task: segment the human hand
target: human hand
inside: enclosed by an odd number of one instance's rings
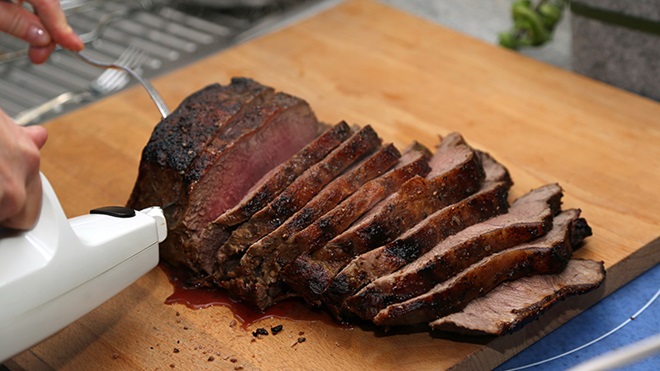
[[[34,14],[22,6],[23,0],[0,1],[0,32],[5,32],[26,41],[30,44],[28,54],[31,61],[38,64],[46,61],[58,44],[67,49],[78,51],[84,48],[83,42],[74,32],[67,22],[64,13],[61,8],[59,0],[25,0],[34,8]]]
[[[0,109],[0,228],[23,229],[29,229],[34,225],[39,215],[41,207],[42,191],[41,179],[39,174],[40,150],[46,142],[47,136],[46,129],[40,126],[23,127],[15,124],[7,114]]]

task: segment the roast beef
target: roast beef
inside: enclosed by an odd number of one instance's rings
[[[425,293],[437,284],[455,275],[472,264],[493,253],[537,238],[545,234],[551,228],[553,216],[560,210],[561,188],[556,184],[550,184],[531,191],[514,202],[507,213],[467,228],[445,239],[421,257],[398,271],[375,280],[345,302],[346,308],[365,320],[372,320],[378,312],[389,305],[403,301]]]
[[[390,144],[385,146],[369,157],[361,161],[336,178],[282,225],[250,246],[240,260],[240,264],[227,275],[232,279],[227,282],[223,282],[222,286],[228,288],[237,296],[264,308],[266,304],[259,304],[258,296],[253,283],[264,281],[262,274],[272,275],[272,272],[264,272],[261,268],[263,258],[274,260],[274,253],[287,236],[294,234],[307,226],[334,207],[345,198],[357,190],[362,184],[384,173],[398,162],[400,154],[394,145]]]
[[[245,196],[240,204],[222,214],[212,222],[207,224],[202,230],[189,234],[188,241],[183,242],[184,246],[189,246],[188,253],[197,255],[193,260],[197,262],[199,278],[213,276],[217,269],[216,256],[217,249],[227,240],[232,228],[231,221],[240,218],[250,212],[259,204],[268,202],[282,191],[281,187],[286,187],[287,183],[291,183],[303,172],[312,165],[323,158],[353,133],[345,122],[340,122],[315,139],[284,163],[270,171],[247,192],[254,197]],[[209,284],[203,280],[197,280],[196,285]]]
[[[335,275],[351,260],[358,255],[389,242],[405,231],[437,210],[457,201],[475,192],[479,187],[484,178],[484,172],[480,159],[473,149],[467,146],[461,136],[453,132],[442,141],[435,155],[431,160],[431,172],[426,179],[420,177],[411,179],[394,195],[381,204],[346,231],[334,238],[321,248],[315,250],[309,249],[284,268],[282,275],[285,282],[298,294],[304,297],[309,303],[318,304],[321,296]]]
[[[431,327],[489,333],[508,331],[568,293],[588,291],[603,280],[602,264],[569,260],[573,249],[591,230],[575,209],[560,213],[561,187],[551,184],[526,194],[509,207],[507,197],[511,182],[508,171],[486,154],[469,147],[457,132],[444,136],[434,155],[417,142],[400,155],[393,145],[381,146],[381,140],[370,126],[352,129],[344,121],[332,127],[318,122],[307,102],[244,78],[234,78],[228,86],[213,84],[186,98],[172,114],[158,124],[143,151],[138,177],[127,206],[138,209],[158,204],[163,207],[168,226],[168,237],[161,245],[161,257],[173,265],[184,266],[195,283],[224,288],[263,309],[288,296],[301,296],[313,306],[322,303],[340,317],[348,314],[382,325],[418,323],[446,316],[432,323]],[[541,289],[547,297],[522,302],[508,286],[523,290]],[[512,315],[483,313],[475,320],[477,311],[501,306],[505,299],[517,312]],[[586,283],[576,279],[575,266],[588,276]],[[499,317],[500,327],[486,327],[490,319]]]
[[[507,211],[509,206],[508,201],[508,191],[511,184],[511,180],[507,170],[488,155],[480,154],[486,175],[486,179],[481,189],[473,195],[456,203],[439,210],[392,242],[367,252],[355,258],[335,276],[325,293],[324,303],[333,311],[335,315],[340,316],[341,307],[345,299],[370,282],[381,276],[391,273],[421,256],[445,238],[458,232],[469,226],[480,222]]]
[[[274,93],[273,89],[244,78],[233,78],[228,86],[212,84],[190,95],[167,117],[156,126],[142,153],[138,177],[128,203],[130,207],[139,209],[155,205],[166,206],[175,203],[184,189],[183,182],[187,169],[204,149],[208,142],[226,130],[228,125],[236,115],[241,116],[243,112],[254,104],[259,104]]]
[[[329,154],[322,160],[307,170],[270,203],[263,209],[256,213],[247,221],[234,230],[228,240],[218,249],[217,260],[220,265],[216,273],[219,280],[226,276],[235,266],[236,256],[241,254],[253,243],[268,233],[274,230],[310,200],[327,184],[346,169],[364,156],[371,153],[380,146],[381,140],[370,126],[366,126],[357,132]]]
[[[427,148],[417,143],[413,143],[405,153],[397,167],[380,177],[370,181],[332,210],[301,231],[287,238],[282,247],[277,249],[276,256],[277,264],[281,267],[285,266],[298,256],[308,250],[315,250],[351,225],[356,220],[375,205],[396,191],[410,179],[428,174],[431,169],[428,162],[431,155]]]
[[[504,282],[489,293],[472,301],[461,311],[438,319],[430,323],[431,327],[438,330],[455,332],[472,335],[500,335],[513,331],[547,311],[551,306],[569,296],[585,293],[599,287],[605,278],[605,270],[602,262],[587,260],[571,259],[561,273],[550,275],[535,275],[508,282]]]
[[[202,229],[224,212],[237,204],[252,186],[270,170],[288,159],[320,134],[326,128],[318,124],[307,103],[296,98],[277,93],[273,98],[275,105],[283,108],[274,109],[275,113],[267,116],[256,113],[256,122],[260,116],[265,118],[262,124],[229,145],[221,152],[215,153],[189,195],[181,216],[171,227],[171,242],[179,241],[196,270],[201,269],[208,272],[214,265],[213,255],[223,238],[218,239],[212,244],[199,244],[199,237]],[[264,103],[259,112],[268,111],[269,104]],[[194,172],[188,176],[195,176]]]
[[[162,206],[171,231],[180,218],[197,179],[187,174],[191,168],[200,168],[196,163],[200,155],[219,137],[231,137],[234,141],[243,131],[230,130],[241,121],[246,112],[255,107],[259,107],[262,103],[273,96],[274,90],[259,84],[250,79],[234,78],[228,86],[213,84],[193,94],[184,100],[175,111],[156,126],[149,141],[143,150],[137,180],[126,206],[137,209],[155,205]],[[168,239],[160,245],[161,257],[175,265],[184,265],[191,269],[196,269],[179,245],[176,236]]]
[[[228,283],[222,281],[221,286],[228,286],[236,295],[245,299],[262,309],[295,293],[290,292],[281,280],[279,274],[283,266],[308,248],[308,243],[289,243],[293,241],[302,241],[299,235],[292,232],[300,228],[304,228],[308,219],[308,212],[299,210],[300,218],[295,215],[285,224],[250,247],[242,258],[238,267],[239,279]],[[377,201],[394,191],[407,180],[414,176],[427,174],[430,170],[428,165],[429,151],[417,143],[413,143],[404,152],[397,166],[383,175],[366,183],[342,203],[299,233],[305,236],[317,235],[320,239],[326,231],[318,227],[325,225],[336,227],[338,225],[327,222],[335,220],[339,223],[348,224]]]
[[[308,168],[321,160],[350,136],[352,132],[348,124],[342,121],[329,129],[285,162],[265,175],[245,196],[238,205],[219,216],[215,222],[222,225],[233,226],[243,222],[248,219],[255,213],[263,208]]]
[[[470,301],[489,292],[499,284],[505,281],[538,274],[556,274],[563,270],[571,256],[574,247],[591,234],[591,230],[584,219],[579,218],[579,210],[573,209],[563,212],[554,218],[552,229],[544,236],[533,241],[494,254],[472,265],[450,279],[437,285],[427,292],[421,295],[400,303],[393,304],[380,311],[374,318],[374,323],[381,325],[397,325],[425,323],[460,310]]]

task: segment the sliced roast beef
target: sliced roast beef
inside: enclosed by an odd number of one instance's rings
[[[430,323],[431,327],[438,330],[455,332],[472,335],[500,335],[513,331],[536,318],[555,304],[569,296],[585,293],[599,287],[605,278],[605,270],[602,262],[587,260],[571,259],[561,273],[550,275],[537,275],[503,283],[487,294],[470,302],[462,311],[445,316]]]
[[[591,230],[584,219],[579,218],[579,210],[573,209],[563,212],[554,218],[552,229],[545,235],[533,241],[491,255],[472,265],[450,279],[439,284],[427,292],[411,299],[391,305],[380,311],[374,318],[374,322],[379,325],[397,325],[425,323],[460,310],[470,301],[489,292],[502,282],[536,274],[556,274],[563,270],[571,256],[574,246],[578,244],[586,237],[591,234]]]
[[[570,247],[589,233],[589,228],[573,209],[555,218],[557,226],[546,235],[560,208],[561,190],[558,185],[545,186],[518,199],[507,211],[506,199],[511,182],[507,171],[487,155],[469,147],[457,132],[442,139],[434,156],[419,144],[406,151],[395,168],[388,171],[400,155],[393,146],[380,147],[380,137],[369,127],[352,129],[343,122],[331,128],[318,122],[306,102],[247,79],[236,78],[228,86],[211,85],[185,99],[173,113],[157,125],[142,155],[139,175],[127,206],[138,209],[153,205],[162,205],[168,224],[168,238],[161,246],[161,257],[172,264],[186,266],[194,282],[228,288],[236,295],[263,308],[294,294],[317,306],[322,301],[338,314],[361,317],[382,326],[424,322],[464,308],[462,312],[431,323],[436,328],[464,329],[468,320],[476,324],[465,331],[502,333],[565,295],[594,288],[602,281],[602,265],[570,261],[564,272],[569,272],[575,264],[585,266],[592,273],[586,284],[562,275],[547,275],[563,268],[573,251]],[[488,312],[475,321],[475,312],[500,305],[505,300],[514,304],[514,316],[499,315],[505,323],[494,329],[484,326],[493,317]],[[521,282],[528,294],[536,287],[551,296],[530,301],[510,300],[515,294],[505,288]],[[530,275],[508,284],[502,282]],[[486,297],[473,299],[492,289]]]
[[[128,203],[130,207],[138,209],[155,205],[166,206],[176,202],[183,190],[183,183],[185,172],[203,150],[209,141],[219,132],[223,131],[236,115],[240,115],[253,104],[259,104],[274,93],[273,89],[262,85],[250,79],[240,78],[233,78],[228,86],[212,84],[190,95],[167,117],[157,124],[142,153],[138,177]]]
[[[357,219],[379,202],[398,190],[401,186],[411,179],[425,176],[431,169],[428,163],[431,153],[427,148],[415,142],[405,152],[398,166],[382,176],[368,182],[353,194],[332,210],[301,231],[287,238],[286,242],[276,251],[276,259],[279,267],[284,267],[303,252],[316,249],[350,226]]]
[[[467,146],[460,135],[453,133],[443,140],[431,162],[432,170],[427,179],[421,178],[411,179],[393,196],[381,204],[346,231],[334,238],[321,248],[300,255],[283,270],[284,281],[297,293],[311,303],[318,304],[321,295],[329,285],[333,277],[351,260],[358,255],[389,242],[408,229],[439,209],[456,202],[475,192],[479,187],[484,178],[484,172],[480,159],[474,150]]]
[[[425,147],[417,143],[414,143],[405,150],[397,166],[380,177],[369,181],[338,206],[323,216],[319,220],[331,221],[337,217],[338,223],[351,223],[345,219],[354,220],[362,211],[367,209],[369,204],[375,204],[377,199],[381,199],[391,193],[408,179],[417,175],[426,175],[430,170],[428,163],[430,153]],[[264,308],[295,293],[290,292],[281,279],[279,274],[282,268],[295,257],[305,251],[309,246],[304,243],[290,243],[296,238],[289,238],[267,256],[262,258],[261,264],[254,270],[260,274],[254,283],[246,289],[250,292],[249,300],[260,308]],[[314,230],[325,233],[319,229],[309,227],[321,225],[331,225],[324,222],[312,224],[302,231]],[[310,236],[300,231],[303,235]],[[294,237],[300,235],[294,233]]]
[[[258,212],[232,232],[231,236],[217,251],[217,261],[221,266],[226,262],[233,259],[236,255],[240,255],[253,243],[279,226],[317,194],[320,190],[348,167],[380,146],[381,140],[370,126],[366,126],[357,132],[329,154],[321,161],[308,169],[267,206]],[[231,265],[227,267],[222,267],[217,271],[218,277],[224,277],[236,265]]]
[[[281,165],[269,172],[250,190],[237,206],[227,211],[217,219],[216,223],[230,226],[234,226],[247,220],[255,213],[263,208],[300,175],[311,166],[321,160],[350,136],[352,132],[348,124],[342,121],[329,129]]]
[[[286,237],[291,235],[306,227],[319,217],[336,206],[341,201],[352,193],[366,182],[382,174],[397,163],[401,155],[394,145],[390,144],[381,148],[377,152],[354,165],[327,185],[302,208],[278,228],[250,246],[240,260],[240,264],[228,274],[231,280],[223,283],[223,287],[229,288],[236,296],[255,303],[256,293],[250,284],[254,282],[263,281],[261,265],[264,258],[274,260],[274,252]],[[265,305],[259,305],[262,309]],[[269,275],[274,274],[268,271]]]
[[[483,162],[486,175],[486,179],[480,190],[473,195],[456,203],[439,210],[392,242],[363,254],[354,259],[335,276],[325,293],[324,303],[339,317],[341,307],[345,299],[370,282],[381,276],[391,273],[418,258],[444,239],[470,226],[500,214],[508,210],[508,191],[512,183],[507,170],[488,155],[480,154]]]
[[[425,293],[437,284],[449,278],[485,257],[494,253],[516,245],[530,241],[543,235],[551,228],[553,216],[560,210],[561,188],[555,183],[535,189],[514,202],[507,213],[467,228],[445,239],[421,257],[398,271],[375,280],[345,301],[346,308],[363,319],[372,320],[378,312],[389,305],[403,301]]]
[[[353,133],[350,127],[344,122],[340,122],[319,136],[284,163],[270,171],[254,186],[236,207],[222,214],[213,222],[206,225],[201,231],[181,236],[188,239],[185,244],[191,248],[186,249],[190,254],[194,254],[192,259],[199,263],[197,272],[206,276],[215,273],[216,267],[215,255],[217,250],[229,236],[232,227],[230,222],[250,212],[261,203],[267,203],[282,191],[281,187],[286,187],[287,183],[291,183],[303,172],[312,165],[323,158]],[[228,213],[234,216],[226,217]]]
[[[204,161],[202,155],[194,162],[207,164],[202,172],[190,171],[186,173],[187,179],[195,179],[188,188],[188,199],[181,209],[181,214],[170,227],[170,242],[181,246],[196,272],[213,270],[214,261],[213,256],[221,240],[217,240],[212,244],[200,244],[201,231],[212,221],[239,202],[251,187],[270,170],[288,159],[320,134],[326,128],[318,123],[313,113],[306,102],[279,92],[273,98],[254,108],[244,117],[244,121],[261,122],[255,128],[233,141],[227,143],[222,151],[211,153],[207,152]],[[245,125],[235,125],[236,129],[245,127]],[[215,142],[225,142],[225,140],[216,139]]]
[[[191,180],[187,176],[189,169],[193,168],[198,158],[212,143],[214,138],[226,136],[236,124],[241,122],[247,111],[259,106],[265,101],[272,98],[274,91],[249,79],[235,78],[228,87],[215,84],[207,87],[186,98],[176,110],[156,126],[149,141],[143,150],[138,176],[132,193],[127,203],[129,207],[136,209],[157,205],[162,206],[170,229],[177,223],[189,199]],[[161,257],[174,265],[184,265],[190,268],[194,267],[178,244],[170,242],[177,238],[170,238],[160,245]]]

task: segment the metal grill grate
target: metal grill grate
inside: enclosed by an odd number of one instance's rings
[[[289,1],[286,7],[272,7],[228,9],[199,8],[175,2],[151,1],[146,5],[134,0],[121,0],[110,2],[89,0],[76,2],[81,5],[67,11],[67,17],[74,30],[85,38],[94,39],[86,43],[85,54],[97,59],[111,61],[117,58],[128,45],[132,45],[144,51],[148,57],[142,72],[143,77],[151,78],[172,70],[256,36],[273,30],[301,17],[310,15],[339,2],[335,0],[307,0]],[[91,82],[103,72],[82,62],[65,51],[58,49],[44,65],[32,65],[24,55],[12,60],[0,61],[0,107],[13,117],[24,111],[41,104],[67,92],[89,92]],[[0,37],[0,54],[25,49],[26,44],[3,33]],[[38,123],[93,101],[88,99],[82,102],[67,103],[42,116],[32,123]],[[100,30],[100,37],[95,37],[94,30]]]

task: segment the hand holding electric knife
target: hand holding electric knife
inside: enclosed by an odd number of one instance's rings
[[[165,219],[159,206],[137,211],[122,207],[104,207],[92,210],[88,215],[67,219],[50,183],[39,171],[39,151],[46,141],[47,133],[43,127],[19,127],[0,108],[0,362],[7,360],[59,331],[118,293],[158,264],[158,244],[166,238],[167,231]],[[57,0],[25,1],[31,6],[24,6],[22,1],[4,1],[0,2],[0,31],[6,32],[30,43],[28,55],[32,63],[42,63],[49,57],[56,45],[75,51],[82,50],[83,44],[68,25]]]

